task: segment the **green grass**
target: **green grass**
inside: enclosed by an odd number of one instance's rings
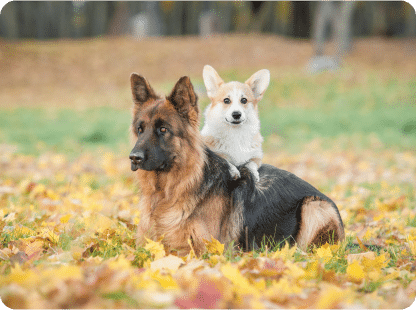
[[[273,78],[259,107],[261,122],[261,133],[266,139],[265,148],[272,150],[277,148],[298,151],[307,143],[317,138],[321,139],[324,147],[330,148],[335,143],[345,149],[352,145],[364,148],[371,146],[375,138],[386,148],[413,149],[416,144],[416,107],[414,103],[416,96],[416,79],[402,81],[394,76],[390,78],[379,78],[376,72],[370,72],[358,82],[352,82],[347,69],[335,74],[326,73],[322,75],[310,76],[302,74],[288,74],[283,78]],[[0,111],[0,142],[18,146],[18,151],[25,154],[39,154],[47,150],[75,155],[85,150],[104,148],[116,151],[123,147],[128,149],[129,141],[130,109],[118,109],[107,107],[98,107],[77,111],[69,109],[47,108],[21,108]],[[234,79],[244,81],[246,77],[235,76],[235,72],[231,71],[223,75],[225,82]],[[154,88],[167,93],[173,85],[163,84]],[[200,93],[204,91],[202,80],[195,79],[194,84]],[[207,97],[200,95],[201,111],[209,104]],[[271,135],[279,137],[277,144],[274,139],[267,140]]]
[[[84,111],[78,111],[67,109],[42,109],[38,108],[34,109],[20,108],[12,110],[2,110],[0,114],[0,143],[14,144],[18,146],[18,151],[25,154],[33,154],[37,155],[46,150],[65,153],[72,155],[78,154],[84,150],[93,149],[98,147],[102,147],[117,150],[120,146],[128,144],[129,138],[130,112],[129,110],[124,111],[106,107],[85,109]]]

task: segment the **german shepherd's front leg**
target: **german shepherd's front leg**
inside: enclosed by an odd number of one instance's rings
[[[206,245],[205,247],[204,239],[207,240],[211,240],[211,237],[206,226],[202,221],[203,220],[195,220],[190,224],[188,229],[190,234],[191,243],[196,255],[199,256],[203,254],[206,250]]]
[[[150,219],[150,212],[143,208],[141,211],[142,211],[140,215],[141,216],[140,221],[137,228],[136,241],[136,246],[140,246],[143,247],[146,243],[146,238],[150,239],[154,239],[155,235],[155,232],[153,231]]]

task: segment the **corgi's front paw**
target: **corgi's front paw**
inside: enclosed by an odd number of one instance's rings
[[[239,179],[241,176],[239,171],[234,165],[230,164],[229,165],[229,171],[231,175],[231,178],[235,180]]]
[[[253,176],[253,177],[255,180],[255,182],[259,182],[260,179],[258,170],[256,169],[251,169],[249,168],[250,171]]]
[[[257,182],[260,180],[258,169],[258,165],[252,161],[247,164],[246,165],[247,169],[249,170],[253,177],[256,183]]]

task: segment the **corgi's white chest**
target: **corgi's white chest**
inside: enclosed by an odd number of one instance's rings
[[[205,124],[201,132],[202,135],[206,137],[213,137],[215,141],[214,145],[210,145],[213,151],[226,155],[227,159],[234,165],[238,166],[246,163],[253,158],[262,158],[262,154],[261,145],[262,139],[259,132],[260,128],[258,119],[256,114],[251,115],[244,124],[236,126],[231,125],[224,122],[223,117],[214,117],[219,115],[215,113],[206,113]]]
[[[218,138],[218,143],[214,151],[228,155],[227,156],[229,161],[236,166],[241,165],[247,163],[251,158],[259,157],[259,143],[254,142],[254,135],[245,128],[241,130],[233,128],[229,128],[227,133],[225,132],[214,138]]]

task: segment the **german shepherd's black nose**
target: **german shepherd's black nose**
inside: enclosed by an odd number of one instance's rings
[[[139,163],[143,162],[144,158],[144,152],[142,151],[138,151],[133,153],[131,153],[129,157],[134,163]]]
[[[232,113],[232,117],[237,120],[240,119],[241,115],[241,112],[235,111]]]

